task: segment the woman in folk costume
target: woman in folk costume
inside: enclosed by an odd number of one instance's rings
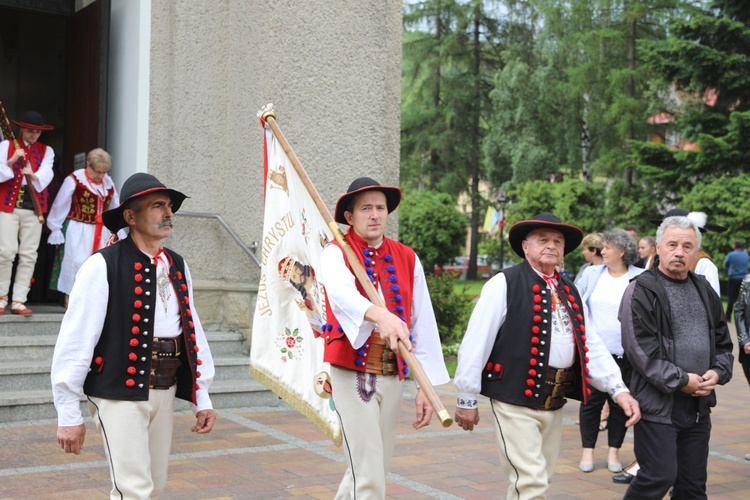
[[[58,278],[53,278],[50,287],[69,295],[77,273],[83,263],[91,254],[104,247],[111,233],[103,224],[101,214],[105,211],[119,206],[119,198],[112,179],[107,173],[111,166],[111,156],[101,148],[95,148],[88,153],[85,168],[77,170],[67,176],[60,189],[50,211],[47,221],[47,225],[51,232],[48,240],[49,244],[60,245],[64,243],[64,247],[59,247],[55,261],[55,271],[59,271]]]

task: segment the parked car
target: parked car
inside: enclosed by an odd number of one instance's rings
[[[454,276],[459,279],[466,279],[466,275],[468,270],[469,257],[465,256],[460,256],[452,259],[442,267],[435,265],[434,272],[437,275],[446,274]],[[477,255],[477,276],[481,279],[488,279],[498,271],[497,266],[488,264],[487,260],[487,255]]]

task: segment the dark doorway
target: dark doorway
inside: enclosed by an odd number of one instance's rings
[[[17,117],[26,110],[38,110],[55,129],[42,134],[40,142],[49,145],[55,152],[55,177],[48,188],[51,204],[65,176],[82,166],[82,159],[86,152],[96,147],[106,148],[107,86],[110,0],[97,0],[78,12],[74,12],[75,0],[38,0],[34,2],[19,0],[0,0],[0,96],[10,118]],[[33,283],[28,300],[32,303],[63,303],[64,297],[60,293],[49,288],[56,248],[47,244],[48,231],[44,226]]]

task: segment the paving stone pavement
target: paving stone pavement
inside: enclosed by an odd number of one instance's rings
[[[175,417],[175,432],[167,487],[159,499],[273,499],[290,497],[328,499],[333,497],[345,468],[341,449],[335,447],[315,426],[293,409],[283,404],[277,407],[222,409],[213,433],[202,436],[190,433],[193,416],[182,412]],[[388,481],[387,496],[394,499],[470,499],[503,498],[508,484],[499,468],[494,433],[490,423],[489,405],[485,400],[480,407],[480,425],[472,434],[453,427],[443,429],[435,419],[429,427],[416,431],[412,429],[414,390],[409,383],[400,418],[396,448]],[[0,499],[56,498],[85,499],[105,499],[111,486],[100,437],[89,421],[84,452],[80,456],[67,455],[56,445],[56,421],[36,421],[0,425],[0,442],[4,443],[0,469]],[[727,385],[718,389],[719,404],[712,415],[713,428],[708,466],[708,492],[711,499],[747,499],[750,486],[750,462],[743,459],[750,450],[750,390],[739,365],[735,362],[735,378]],[[626,486],[613,484],[606,468],[606,435],[601,432],[595,459],[595,471],[586,475],[576,468],[581,454],[577,417],[578,403],[572,400],[564,409],[563,444],[550,490],[551,499],[613,499],[622,497]],[[455,399],[452,384],[437,388],[447,409],[453,413]],[[631,430],[620,453],[624,464],[633,459]]]

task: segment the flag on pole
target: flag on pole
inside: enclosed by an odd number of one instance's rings
[[[325,296],[322,287],[315,278],[323,247],[333,239],[331,232],[282,147],[267,124],[261,119],[264,130],[264,224],[260,258],[261,274],[252,329],[250,364],[251,375],[320,427],[339,446],[342,440],[340,425],[330,396],[330,366],[323,362],[324,341],[317,338],[326,322]]]
[[[494,207],[490,206],[487,210],[483,226],[484,231],[489,234],[493,234],[498,228],[501,221],[501,218],[499,213]]]

